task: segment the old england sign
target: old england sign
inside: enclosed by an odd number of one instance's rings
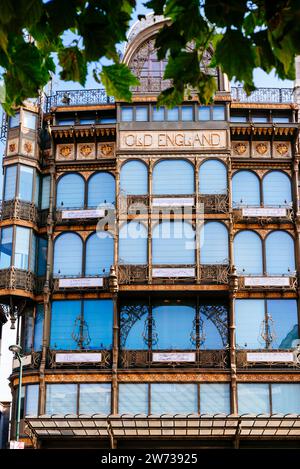
[[[225,149],[227,146],[226,130],[193,130],[187,131],[183,130],[177,131],[171,131],[168,130],[164,131],[120,131],[120,150],[144,150],[148,151],[165,150],[188,150],[192,151],[199,150],[212,150]]]

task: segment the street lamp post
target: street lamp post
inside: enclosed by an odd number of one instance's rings
[[[20,345],[11,345],[10,347],[9,345],[9,350],[14,353],[14,358],[17,358],[19,362],[19,379],[18,392],[17,409],[16,430],[16,441],[19,441],[20,427],[20,422],[21,402],[22,378],[22,357],[21,355],[22,349]]]

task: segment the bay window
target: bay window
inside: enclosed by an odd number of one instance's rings
[[[39,175],[35,169],[29,166],[21,165],[13,165],[5,167],[4,186],[3,200],[6,201],[16,199],[26,202],[34,202],[37,207],[38,205],[39,183]]]
[[[2,269],[11,267],[15,267],[19,269],[26,270],[35,271],[36,253],[36,237],[32,229],[15,225],[14,227],[6,227],[1,229],[0,261],[0,268]]]

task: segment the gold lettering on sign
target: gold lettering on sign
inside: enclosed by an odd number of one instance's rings
[[[204,149],[227,148],[226,130],[222,130],[215,131],[205,130],[195,131],[197,130],[184,131],[154,131],[150,132],[136,131],[121,131],[120,148],[121,150],[132,149],[130,150],[145,148],[150,150],[167,149],[186,149],[188,150],[193,149],[206,150]]]

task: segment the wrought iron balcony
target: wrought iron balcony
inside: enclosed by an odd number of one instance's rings
[[[295,354],[295,349],[260,349],[258,350],[236,350],[236,357],[237,367],[242,369],[255,368],[299,368],[300,366],[299,358]]]
[[[171,351],[163,350],[122,350],[120,353],[120,367],[123,368],[185,368],[213,368],[226,369],[229,365],[229,355],[227,350],[199,350],[179,351],[169,350]],[[167,361],[159,362],[153,360],[153,353],[168,354],[172,355],[179,354],[194,354],[196,360],[192,361]]]
[[[118,267],[118,282],[120,285],[127,284],[144,284],[148,282],[148,265],[127,265],[119,264]]]
[[[34,273],[27,271],[29,270],[24,270],[18,269],[14,267],[11,267],[7,269],[0,269],[0,293],[5,294],[4,290],[22,290],[29,293],[34,293],[36,286],[36,277]]]
[[[203,204],[203,212],[204,214],[209,213],[207,214],[214,213],[228,213],[229,209],[229,199],[228,194],[206,194],[204,195],[199,195],[198,198],[198,202],[199,204]]]
[[[59,276],[52,279],[52,289],[54,292],[65,291],[72,291],[76,290],[80,291],[84,290],[85,291],[96,291],[100,290],[100,291],[109,289],[109,277],[96,275],[92,276],[88,276],[84,277],[79,275],[77,276]]]
[[[233,101],[255,103],[257,102],[262,103],[291,103],[294,101],[294,97],[293,88],[258,88],[254,91],[248,96],[245,91],[242,87],[231,87],[231,96]]]
[[[263,226],[269,223],[282,223],[293,222],[294,218],[294,214],[293,210],[290,205],[284,206],[252,207],[245,206],[233,208],[233,215],[235,223],[240,222],[248,224],[254,223],[258,223]]]
[[[230,268],[228,264],[209,264],[207,265],[200,265],[200,283],[208,285],[211,284],[229,284],[229,278]]]
[[[242,277],[239,273],[238,282],[238,288],[246,290],[263,290],[267,289],[278,290],[296,290],[297,286],[297,279],[296,274],[291,272],[290,275],[253,275],[248,275],[245,273]]]
[[[2,203],[1,218],[2,220],[9,219],[17,219],[29,221],[37,224],[39,220],[39,212],[37,208],[34,203],[22,201],[18,199],[11,199],[13,200],[3,201]]]
[[[68,90],[56,91],[55,95],[46,96],[45,103],[45,112],[50,112],[51,108],[69,106],[97,105],[100,104],[113,104],[115,101],[114,97],[107,95],[105,89],[89,89],[87,90]]]

